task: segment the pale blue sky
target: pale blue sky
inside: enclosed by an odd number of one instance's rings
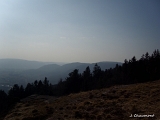
[[[41,61],[64,62],[88,62],[111,61],[115,61],[122,62],[126,59],[130,59],[135,55],[139,59],[143,53],[149,52],[151,54],[156,49],[160,49],[160,0],[0,0],[0,58],[15,58]]]

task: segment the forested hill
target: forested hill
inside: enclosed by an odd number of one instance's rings
[[[144,82],[153,81],[160,79],[160,54],[159,50],[155,50],[150,56],[148,52],[142,56],[138,61],[135,56],[131,59],[129,60],[125,60],[125,62],[121,65],[117,64],[115,68],[105,69],[107,70],[102,70],[100,66],[97,64],[94,65],[93,71],[91,71],[89,66],[81,73],[79,73],[78,69],[76,69],[69,73],[67,78],[59,81],[59,83],[55,85],[50,84],[46,77],[43,81],[39,80],[32,83],[28,83],[26,87],[20,86],[16,84],[16,86],[15,84],[11,90],[10,90],[8,96],[4,91],[0,91],[1,102],[0,103],[1,113],[6,113],[11,107],[13,105],[21,99],[31,95],[34,94],[45,95],[60,96],[67,95],[71,93],[75,93],[97,89],[99,89],[109,87],[115,85],[126,85],[136,83],[140,83]]]

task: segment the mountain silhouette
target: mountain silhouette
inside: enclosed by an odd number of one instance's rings
[[[69,63],[62,65],[55,64],[55,62],[44,62],[32,61],[17,59],[0,59],[0,87],[1,89],[5,89],[4,85],[6,85],[8,87],[9,84],[11,86],[15,84],[20,84],[25,85],[29,82],[33,82],[35,80],[41,80],[45,78],[43,77],[47,77],[50,81],[53,84],[57,84],[61,77],[64,80],[68,75],[71,72],[75,69],[78,69],[81,74],[85,69],[88,65],[89,66],[91,71],[92,71],[95,64],[96,63],[81,63],[79,62]],[[103,70],[115,67],[116,63],[117,64],[121,65],[123,63],[115,62],[98,62],[97,64],[100,66],[102,70]]]

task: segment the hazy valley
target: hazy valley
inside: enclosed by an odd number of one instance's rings
[[[92,71],[95,64],[96,63],[81,63],[77,62],[71,63],[66,63],[48,62],[44,62],[32,61],[16,59],[0,59],[0,89],[5,90],[6,92],[15,84],[24,85],[24,87],[27,83],[32,82],[36,80],[44,80],[45,77],[47,77],[49,81],[53,84],[57,84],[60,79],[66,80],[65,79],[68,75],[71,72],[75,69],[78,69],[81,74],[85,69],[88,65]],[[103,70],[116,67],[116,64],[122,65],[122,63],[118,62],[99,62],[97,63],[101,68]]]

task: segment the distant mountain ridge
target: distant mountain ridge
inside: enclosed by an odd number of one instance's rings
[[[12,59],[8,58],[6,59],[0,59],[0,69],[37,69],[45,65],[50,64],[57,64],[62,65],[65,63],[55,62],[47,62],[33,61],[29,60],[17,59]]]
[[[92,68],[95,64],[96,63],[83,63],[77,62],[69,63],[53,62],[46,62],[34,61],[19,59],[0,59],[0,69],[19,69],[23,70],[32,69],[43,69],[55,67],[58,68],[56,67],[61,67],[67,69],[75,68],[79,66],[84,66],[86,67],[87,65]],[[123,64],[119,62],[110,62],[106,61],[104,62],[96,62],[103,70],[107,68],[107,69],[111,67],[115,67],[115,64]],[[103,66],[104,65],[106,66]]]
[[[20,74],[23,76],[25,76],[25,79],[26,77],[28,82],[33,82],[33,80],[37,80],[44,79],[44,77],[46,77],[52,82],[50,83],[56,84],[60,79],[61,77],[64,80],[67,76],[68,78],[68,74],[73,71],[73,70],[78,69],[81,74],[84,70],[85,70],[87,66],[89,66],[91,71],[92,71],[96,63],[82,63],[77,62],[73,63],[69,63],[61,66],[59,65],[53,64],[45,65],[37,69],[27,70],[24,71]],[[122,63],[116,62],[98,62],[97,64],[100,66],[102,70],[113,68],[116,66],[116,64],[121,65],[122,65]]]
[[[45,65],[45,63],[36,61],[32,61],[19,59],[0,59],[0,69],[36,69],[44,65]]]
[[[81,74],[84,70],[85,70],[87,66],[89,66],[91,71],[93,70],[95,63],[81,63],[79,62],[69,63],[62,65],[57,65],[56,62],[44,62],[32,61],[17,59],[0,59],[0,85],[0,89],[2,88],[1,86],[4,85],[8,85],[12,86],[14,84],[20,84],[25,85],[30,82],[32,82],[36,80],[43,80],[45,76],[46,77],[47,77],[52,84],[56,84],[60,79],[61,77],[64,81],[64,79],[69,76],[67,75],[71,72],[76,69],[78,69]],[[97,62],[97,63],[101,68],[103,70],[111,68],[113,68],[117,65],[116,64],[122,65],[122,63],[118,62]],[[3,87],[4,89],[4,86]]]

